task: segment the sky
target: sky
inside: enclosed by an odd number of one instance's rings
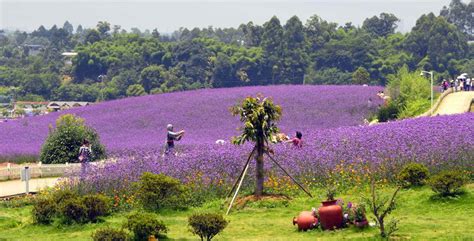
[[[64,0],[60,1],[30,0],[0,0],[0,29],[32,31],[43,25],[48,28],[55,24],[61,27],[67,19],[75,27],[80,24],[84,27],[94,27],[98,21],[106,21],[114,25],[119,25],[123,28],[128,30],[133,27],[137,27],[142,30],[157,28],[160,33],[170,33],[182,27],[192,28],[197,27],[237,27],[242,23],[253,22],[260,25],[267,21],[274,15],[278,17],[283,25],[292,15],[297,15],[304,23],[310,17],[316,14],[326,20],[337,23],[342,25],[347,22],[360,26],[365,18],[378,15],[382,12],[392,13],[401,19],[398,30],[402,32],[408,32],[415,24],[417,19],[423,14],[431,12],[438,14],[442,7],[449,4],[450,0],[292,0],[243,0],[239,1],[231,0],[154,0],[125,1],[109,0]]]

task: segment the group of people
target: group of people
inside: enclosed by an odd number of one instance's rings
[[[455,79],[452,79],[449,81],[445,79],[442,81],[441,86],[442,92],[443,92],[449,89],[447,88],[452,88],[453,92],[462,91],[470,91],[474,90],[474,80],[468,77],[466,73],[459,76]]]
[[[177,131],[179,132],[174,132],[173,124],[168,124],[166,128],[167,130],[167,135],[164,152],[164,155],[168,155],[174,153],[175,141],[180,141],[185,134],[185,130]],[[296,131],[295,137],[290,138],[286,135],[282,133],[279,133],[272,137],[272,142],[277,143],[292,143],[293,146],[297,148],[302,148],[303,142],[302,138],[302,134],[300,131]],[[92,150],[90,142],[87,140],[83,140],[82,146],[80,147],[79,152],[78,160],[82,163],[87,163],[91,161],[92,157]],[[81,172],[85,172],[86,165],[82,165]]]

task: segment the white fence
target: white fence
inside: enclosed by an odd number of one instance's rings
[[[64,175],[65,173],[80,170],[80,163],[74,163],[72,164],[43,164],[21,165],[17,165],[11,166],[9,165],[5,167],[0,167],[0,181],[20,179],[21,174],[21,170],[28,166],[30,170],[30,177],[32,178],[55,177],[59,177]]]

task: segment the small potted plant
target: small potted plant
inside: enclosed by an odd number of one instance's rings
[[[363,204],[359,204],[361,205],[358,205],[353,208],[354,220],[354,225],[359,228],[364,228],[368,226],[368,222],[366,218],[365,212],[366,210],[364,205]]]
[[[327,189],[326,196],[327,200],[322,202],[322,206],[318,210],[321,226],[323,230],[330,230],[342,227],[343,223],[343,216],[342,207],[336,204],[337,200],[335,200],[336,189],[333,186]]]

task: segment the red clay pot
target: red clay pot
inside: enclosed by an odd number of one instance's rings
[[[306,211],[302,211],[297,218],[293,218],[293,225],[297,224],[298,226],[298,230],[301,231],[301,230],[306,231],[306,230],[314,228],[316,225],[317,227],[318,222],[317,218],[312,215],[312,212]]]
[[[337,205],[336,204],[336,200],[332,200],[334,201],[328,201],[322,202],[323,206],[318,209],[319,216],[322,229],[325,230],[332,230],[337,228],[341,228],[343,223],[343,214],[341,206]]]

